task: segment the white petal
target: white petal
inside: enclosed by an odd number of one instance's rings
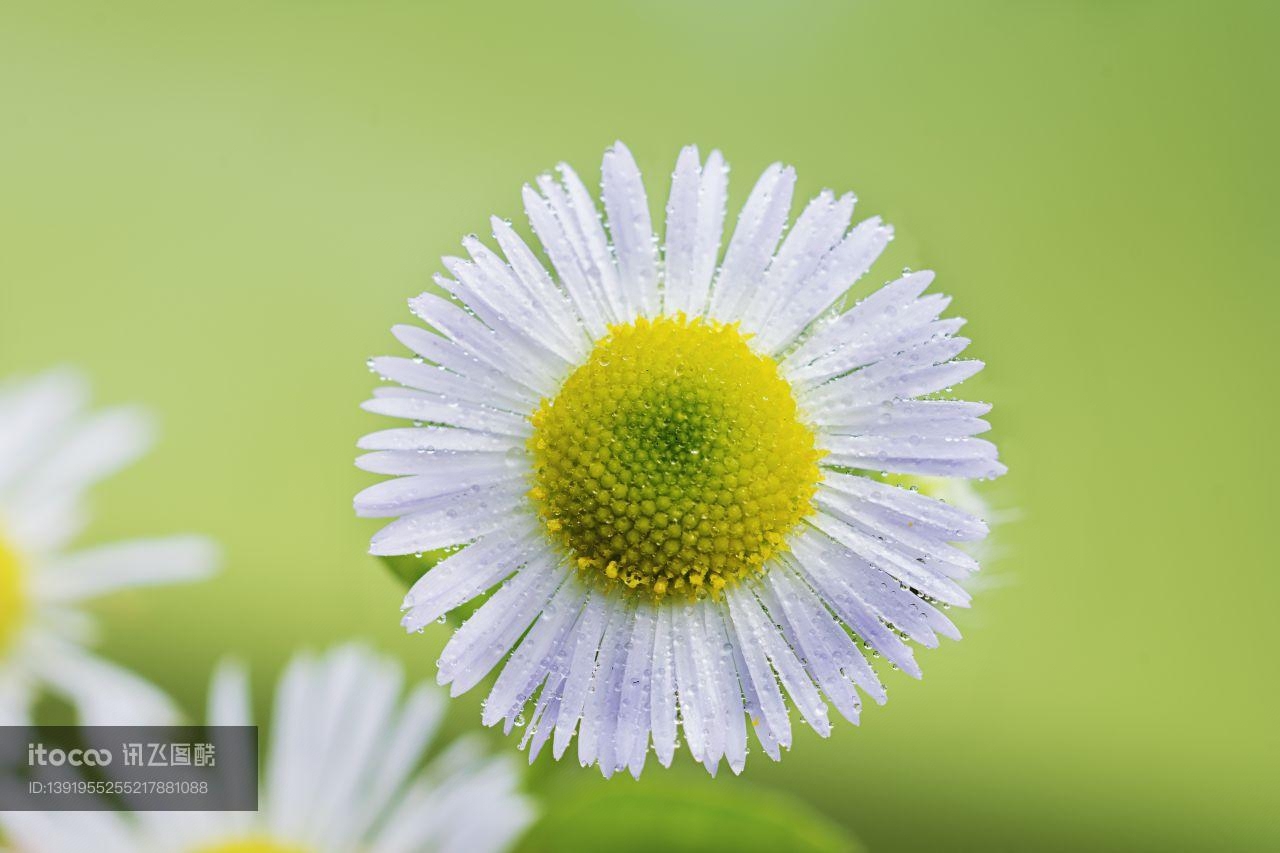
[[[636,737],[631,742],[629,755],[622,754],[620,745],[618,760],[620,766],[625,765],[635,779],[639,779],[650,750],[649,728],[651,717],[650,707],[651,695],[647,672],[642,675],[642,682],[639,694],[636,698],[639,710],[637,723],[639,727]]]
[[[829,614],[814,609],[815,601],[800,584],[790,584],[786,571],[774,568],[756,588],[761,601],[781,628],[790,645],[800,653],[806,670],[817,683],[825,696],[848,721],[858,723],[861,705],[853,685],[842,673],[835,658],[837,651],[829,646],[822,620],[830,620]]]
[[[943,337],[931,340],[905,350],[854,373],[801,391],[801,396],[807,408],[832,407],[878,403],[888,399],[911,397],[940,389],[936,388],[908,393],[919,371],[949,362],[969,344],[968,339]],[[876,389],[876,393],[868,394],[866,389]]]
[[[905,525],[894,515],[880,511],[874,506],[855,499],[829,487],[820,486],[815,502],[825,511],[866,533],[894,545],[917,561],[949,577],[965,577],[979,568],[977,561],[970,555],[954,547],[925,527],[918,529],[909,524]]]
[[[961,639],[961,633],[951,620],[934,608],[928,608],[926,611],[930,626],[936,634],[946,637],[949,639],[957,641]]]
[[[89,839],[94,853],[137,853],[144,840],[140,839],[123,815],[109,812],[73,812],[65,811],[33,812],[14,812],[0,814],[0,823],[18,851],[33,853],[83,853]]]
[[[572,362],[573,355],[568,344],[558,334],[552,325],[539,322],[543,315],[542,308],[534,302],[507,265],[490,250],[474,238],[466,238],[462,243],[476,260],[469,262],[453,257],[444,257],[443,262],[454,279],[439,275],[433,278],[436,285],[446,292],[451,293],[503,341],[505,347],[518,359],[541,361],[554,371]]]
[[[733,642],[736,653],[741,660],[738,670],[744,684],[750,683],[750,692],[756,704],[753,728],[764,750],[775,760],[780,760],[779,747],[789,748],[791,743],[791,728],[786,704],[779,690],[777,679],[764,651],[765,642],[760,633],[762,629],[759,623],[751,618],[746,608],[755,607],[750,595],[730,594],[725,597],[729,610],[730,624],[735,638]]]
[[[868,563],[889,573],[902,582],[926,594],[947,603],[959,606],[968,606],[970,596],[953,581],[939,573],[934,572],[879,539],[856,528],[827,513],[820,511],[810,516],[808,520],[812,525]]]
[[[877,345],[892,338],[906,329],[925,323],[937,316],[946,306],[945,297],[938,297],[930,302],[917,299],[934,280],[934,272],[925,270],[907,274],[875,291],[844,313],[819,321],[805,340],[788,353],[783,361],[794,372],[813,362],[836,356],[851,346],[864,348]]]
[[[631,301],[641,315],[654,318],[660,311],[655,240],[646,196],[640,171],[630,151],[619,141],[605,152],[602,165],[602,195],[615,251],[620,282],[632,295]]]
[[[739,596],[738,609],[734,611],[735,622],[740,618],[744,619],[751,628],[754,639],[762,644],[765,653],[777,673],[782,684],[805,720],[822,736],[828,736],[830,729],[826,706],[806,671],[776,625],[772,621],[752,592],[745,588],[733,591]]]
[[[655,633],[652,662],[652,688],[650,700],[650,725],[653,735],[654,750],[663,767],[670,767],[677,744],[677,707],[675,689],[675,665],[673,643],[672,608],[665,606],[656,607]]]
[[[538,392],[516,381],[508,375],[478,360],[463,347],[443,336],[413,325],[400,324],[392,327],[392,333],[400,342],[423,358],[461,377],[468,383],[490,396],[490,403],[502,402],[500,407],[515,411],[530,410],[538,404],[540,397]]]
[[[89,516],[82,502],[81,495],[64,492],[45,496],[38,500],[24,499],[22,503],[3,507],[6,534],[22,547],[25,553],[36,555],[57,553],[69,545],[87,527]]]
[[[410,300],[411,309],[419,318],[444,334],[474,357],[492,369],[505,374],[541,396],[551,396],[558,386],[561,366],[548,352],[543,356],[520,353],[507,348],[507,341],[456,306],[434,293],[426,292]]]
[[[78,711],[81,725],[174,725],[179,717],[179,711],[167,695],[138,676],[113,664],[94,656],[77,646],[45,636],[39,647],[31,651],[33,664],[44,681],[71,701]]]
[[[664,254],[664,311],[669,314],[680,312],[692,313],[690,306],[693,300],[694,249],[697,238],[698,207],[701,178],[700,158],[696,146],[687,146],[681,150],[673,173],[670,193],[666,207],[666,224]]]
[[[583,258],[584,249],[575,237],[576,229],[559,217],[563,213],[567,214],[567,206],[561,191],[547,177],[544,188],[555,202],[544,198],[528,185],[524,186],[523,195],[525,210],[534,231],[544,248],[589,336],[595,340],[606,333],[608,323],[612,322],[612,312],[607,301],[591,275],[590,266]]]
[[[723,235],[728,185],[728,168],[719,150],[712,150],[702,170],[699,188],[696,234],[693,248],[690,283],[685,312],[692,316],[700,316],[708,310],[712,282],[716,269]]]
[[[355,510],[360,517],[386,517],[401,516],[441,506],[441,499],[454,495],[462,496],[468,493],[518,490],[518,485],[523,479],[523,472],[506,465],[504,456],[486,454],[437,461],[432,473],[406,476],[380,482],[361,491],[354,499]],[[452,520],[459,514],[444,505],[441,510]]]
[[[796,538],[802,545],[815,542],[821,543],[818,553],[840,576],[844,584],[877,616],[925,646],[932,647],[938,645],[925,613],[929,606],[907,588],[892,574],[839,544],[812,531],[807,531]],[[932,567],[925,566],[925,571],[932,571]]]
[[[609,243],[593,198],[574,170],[567,163],[559,163],[557,168],[571,215],[576,223],[592,269],[600,290],[614,307],[614,312],[618,322],[630,322],[636,318],[638,307],[630,298],[629,290],[621,285]]]
[[[386,556],[418,553],[468,542],[509,522],[512,515],[526,508],[526,484],[520,481],[487,486],[470,486],[461,491],[435,497],[416,503],[414,511],[381,529],[371,540],[370,554]]]
[[[154,427],[151,417],[140,409],[121,407],[102,411],[70,430],[70,434],[57,443],[49,458],[40,462],[30,471],[22,486],[23,501],[40,501],[44,496],[68,493],[75,494],[136,460],[148,449],[154,438]]]
[[[990,429],[989,424],[980,417],[990,409],[990,404],[948,400],[900,400],[873,405],[840,409],[810,410],[813,423],[821,428],[824,433],[836,435],[877,435],[895,437],[961,438],[982,433]]]
[[[920,678],[920,671],[911,651],[893,631],[889,630],[872,610],[850,587],[842,575],[839,557],[819,548],[821,540],[815,537],[811,542],[813,547],[806,548],[800,537],[796,537],[795,542],[800,548],[794,561],[788,563],[821,596],[823,600],[862,640],[913,677]]]
[[[31,464],[46,457],[49,448],[64,435],[75,417],[88,402],[88,384],[82,375],[69,368],[49,371],[33,379],[8,384],[0,390],[0,496],[11,491],[14,480]]]
[[[727,633],[723,616],[724,606],[718,603],[704,602],[700,608],[712,655],[712,675],[719,692],[720,719],[717,724],[724,736],[723,752],[727,762],[735,774],[741,773],[745,765],[747,744],[746,738],[744,697],[739,681],[732,639]]]
[[[313,816],[309,828],[310,838],[340,847],[356,847],[361,841],[358,828],[350,819],[355,808],[360,806],[382,769],[379,757],[383,737],[394,719],[403,682],[403,674],[399,665],[358,646],[339,648],[330,654],[330,669],[326,676],[330,683],[330,697],[321,713],[326,723],[323,739],[315,748],[324,756],[323,772],[317,773],[312,803]]]
[[[560,564],[558,555],[545,552],[536,554],[456,631],[439,658],[438,683],[451,685],[451,695],[457,696],[473,687],[508,653],[567,576],[569,570]]]
[[[482,283],[485,289],[482,295],[495,312],[513,327],[513,333],[528,339],[541,348],[552,352],[569,364],[576,363],[585,353],[581,330],[573,321],[572,313],[562,295],[546,280],[535,278],[528,284],[508,263],[473,236],[467,236],[462,243],[473,259],[478,276],[476,280],[477,289]],[[518,240],[508,225],[495,218],[490,220],[499,234],[505,228],[508,234]],[[542,268],[533,261],[539,272]],[[518,246],[508,241],[508,245]]]
[[[531,426],[525,417],[508,412],[480,405],[464,403],[444,397],[416,392],[394,394],[379,394],[360,407],[372,413],[421,422],[427,422],[483,432],[492,432],[524,439],[531,435]],[[390,391],[394,389],[378,389],[382,391]]]
[[[553,670],[539,695],[532,717],[519,745],[523,749],[528,748],[529,764],[533,763],[553,733],[559,715],[566,678]],[[568,648],[571,655],[574,640],[570,635],[562,648]]]
[[[937,438],[858,436],[836,436],[822,435],[819,444],[827,453],[821,462],[825,465],[896,473],[969,478],[993,478],[1003,475],[1008,469],[996,459],[997,451],[992,442],[976,438]]]
[[[513,449],[520,450],[522,446],[520,441],[512,436],[446,427],[421,427],[417,428],[394,428],[371,433],[361,438],[357,444],[360,449],[373,451],[382,450],[415,451],[441,450],[446,451],[488,451],[507,452]]]
[[[384,379],[443,398],[503,410],[521,415],[526,414],[530,408],[528,403],[520,399],[499,397],[489,389],[472,381],[468,378],[437,365],[423,363],[419,360],[396,357],[375,357],[369,361],[370,369]]]
[[[0,667],[0,726],[24,726],[31,725],[31,711],[35,698],[35,687],[30,676],[17,666]]]
[[[613,740],[616,729],[619,694],[627,657],[627,646],[631,637],[632,609],[626,601],[619,601],[613,608],[598,650],[596,664],[584,706],[578,741],[579,760],[583,767],[596,763],[607,779],[616,769]]]
[[[491,588],[511,574],[539,548],[543,547],[539,532],[531,525],[518,523],[509,528],[495,530],[441,561],[425,573],[408,592],[403,605],[407,611],[401,624],[409,631],[416,631]]]
[[[301,830],[308,794],[306,787],[319,728],[314,710],[322,700],[322,686],[316,678],[317,663],[311,654],[301,653],[291,659],[278,683],[274,699],[273,725],[268,758],[266,762],[264,799],[269,806],[265,811],[270,826],[284,834],[291,835]]]
[[[759,351],[776,355],[785,349],[865,273],[879,256],[892,237],[892,229],[882,225],[877,216],[855,226],[840,244],[824,257],[818,268],[782,305],[754,342]]]
[[[942,320],[932,320],[919,324],[904,324],[901,329],[878,335],[871,331],[862,329],[842,347],[819,358],[810,364],[788,372],[788,377],[801,395],[831,379],[882,360],[892,358],[927,344],[953,340],[958,341],[955,353],[967,346],[969,340],[953,337],[966,323],[961,317]],[[919,308],[919,313],[935,314],[943,308],[927,305],[935,297],[927,297],[912,304],[910,314]]]
[[[439,692],[430,685],[421,684],[412,691],[402,705],[398,716],[389,724],[384,745],[373,765],[376,770],[367,777],[367,786],[360,803],[350,810],[352,826],[364,829],[364,835],[383,816],[389,803],[393,801],[420,762],[444,716],[445,704]]]
[[[724,263],[715,282],[708,315],[725,323],[739,319],[742,308],[763,279],[786,224],[796,177],[794,169],[775,163],[766,169],[757,182],[741,212],[726,253]]]
[[[248,675],[246,668],[242,663],[232,660],[225,660],[219,663],[212,676],[208,699],[207,720],[208,724],[214,726],[243,726],[252,725],[252,713]]]
[[[493,725],[505,717],[510,723],[522,715],[524,707],[536,690],[551,674],[556,661],[563,659],[566,640],[587,601],[588,589],[571,579],[563,583],[505,665],[484,704],[482,719],[483,725]]]
[[[655,606],[642,601],[635,609],[631,627],[631,635],[622,683],[617,726],[616,750],[620,766],[630,764],[637,751],[641,756],[648,751],[650,726],[648,698],[653,668],[653,655],[656,620]]]
[[[824,190],[808,204],[785,239],[760,286],[744,303],[742,327],[745,333],[753,334],[765,326],[778,306],[785,302],[818,268],[822,260],[841,239],[848,227],[855,200],[852,194],[846,194],[837,201],[829,190]]]
[[[470,741],[457,742],[432,764],[430,776],[419,779],[384,820],[367,848],[370,853],[416,853],[427,850],[443,853],[498,853],[509,848],[533,817],[532,809],[516,791],[516,777],[508,761],[500,759],[482,760]],[[320,843],[318,849],[346,850],[351,848],[330,846]]]
[[[691,753],[713,776],[724,753],[725,739],[722,716],[722,698],[713,669],[720,657],[720,643],[713,649],[698,604],[683,602],[677,605],[673,623],[675,628],[677,688],[685,731]]]
[[[378,451],[359,456],[355,466],[367,472],[389,475],[426,475],[440,479],[463,480],[470,482],[499,481],[510,476],[527,477],[530,472],[528,461],[522,453],[500,453],[489,451]]]
[[[879,679],[852,637],[833,615],[821,598],[794,568],[794,563],[784,562],[767,577],[795,630],[797,637],[805,648],[806,659],[824,690],[850,722],[857,723],[860,703],[852,690],[837,702],[835,694],[844,694],[845,687],[833,681],[841,677],[849,680],[882,705],[887,697]]]
[[[213,574],[219,562],[219,549],[210,539],[196,536],[176,536],[165,538],[133,541],[96,547],[57,558],[35,575],[36,593],[41,601],[60,602],[77,601],[125,588],[202,580]]]
[[[557,167],[561,180],[557,182],[547,174],[538,178],[538,185],[553,211],[574,251],[575,264],[590,287],[603,312],[603,316],[608,323],[629,322],[634,316],[627,300],[627,295],[619,285],[617,272],[600,218],[590,195],[576,173],[566,164],[562,163]]]
[[[570,662],[554,732],[553,754],[558,760],[567,748],[583,712],[591,680],[595,670],[597,654],[610,616],[618,605],[615,599],[598,593],[589,599],[574,630],[575,645]]]
[[[983,362],[974,360],[955,361],[931,366],[905,366],[896,359],[888,359],[822,386],[822,390],[830,389],[832,397],[839,396],[839,404],[830,401],[824,404],[828,409],[822,417],[831,423],[844,416],[846,410],[871,405],[877,405],[891,400],[915,397],[938,392],[963,382],[983,369]]]
[[[823,485],[855,498],[865,504],[898,517],[906,524],[924,527],[947,541],[964,541],[984,538],[989,533],[986,523],[964,511],[934,498],[913,491],[859,476],[829,471],[825,471]]]
[[[558,288],[533,252],[507,221],[494,217],[490,220],[494,236],[507,258],[513,272],[523,283],[526,289],[558,330],[561,337],[570,345],[574,363],[585,359],[592,341],[583,326],[583,319],[568,296]]]

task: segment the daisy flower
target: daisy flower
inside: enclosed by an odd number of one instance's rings
[[[373,358],[370,368],[395,384],[377,389],[366,410],[415,422],[364,437],[359,467],[396,478],[369,487],[354,499],[359,515],[396,518],[372,538],[373,555],[449,552],[407,594],[403,624],[414,631],[475,598],[492,593],[454,634],[439,659],[439,678],[456,696],[500,668],[482,715],[485,724],[529,725],[522,738],[533,758],[547,742],[558,759],[576,735],[580,763],[640,774],[650,747],[664,766],[672,762],[680,730],[691,754],[713,774],[723,758],[736,773],[744,766],[749,731],[774,760],[792,741],[789,706],[823,736],[831,729],[828,706],[857,723],[863,694],[883,703],[886,691],[867,657],[878,657],[919,678],[913,648],[959,634],[936,605],[968,605],[962,582],[979,565],[953,543],[983,538],[986,523],[956,507],[883,481],[881,473],[982,479],[1003,474],[994,445],[980,438],[989,406],[941,396],[983,366],[957,357],[967,344],[959,319],[940,319],[948,297],[924,294],[934,274],[909,272],[841,312],[841,298],[868,269],[892,236],[876,217],[850,226],[855,197],[823,191],[787,226],[796,172],[779,164],[766,169],[746,200],[721,258],[728,171],[720,154],[683,149],[672,176],[661,249],[638,167],[620,143],[604,154],[602,173],[603,220],[581,179],[566,164],[523,190],[524,207],[550,268],[505,220],[491,220],[499,254],[473,236],[462,241],[469,258],[446,258],[438,289],[410,300],[410,308],[431,330],[403,324],[392,331],[418,358]]]
[[[531,806],[516,790],[517,776],[508,760],[486,757],[473,740],[456,741],[422,770],[418,768],[443,716],[445,699],[433,684],[418,685],[403,696],[404,674],[398,663],[358,645],[345,645],[318,657],[304,653],[292,659],[277,687],[269,753],[259,791],[259,812],[26,812],[0,813],[0,821],[22,853],[81,853],[89,842],[99,853],[426,853],[488,853],[507,849],[533,818]],[[235,664],[224,664],[213,676],[209,697],[209,725],[251,725],[247,673]]]
[[[206,539],[192,536],[145,539],[69,551],[65,549],[86,524],[85,491],[97,481],[134,461],[151,444],[151,421],[139,410],[120,407],[87,414],[87,384],[79,374],[63,370],[0,385],[0,724],[16,725],[28,722],[31,705],[42,688],[58,693],[75,705],[83,724],[162,724],[176,719],[175,709],[164,694],[135,675],[93,655],[87,648],[93,636],[92,623],[79,606],[96,597],[125,588],[189,581],[210,576],[217,562],[216,548]]]

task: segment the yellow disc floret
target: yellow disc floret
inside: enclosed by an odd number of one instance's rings
[[[766,560],[785,547],[787,533],[808,513],[820,474],[814,432],[800,420],[794,396],[772,359],[754,353],[736,326],[676,315],[612,327],[552,400],[545,400],[531,418],[535,429],[528,443],[534,458],[535,483],[530,493],[551,537],[563,545],[582,574],[612,590],[653,597],[716,595],[727,585],[762,569]]]
[[[4,655],[15,638],[26,614],[27,605],[22,567],[17,551],[6,540],[0,532],[0,656]]]
[[[200,848],[196,853],[307,853],[307,848],[287,843],[278,842],[267,838],[256,837],[217,843],[213,845]]]

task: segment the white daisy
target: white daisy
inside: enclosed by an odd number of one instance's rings
[[[172,722],[177,716],[167,696],[135,675],[91,654],[87,649],[93,633],[89,616],[78,608],[89,599],[124,588],[194,580],[210,576],[217,562],[216,548],[205,538],[186,536],[131,541],[67,552],[66,547],[87,523],[83,497],[90,485],[137,459],[151,442],[151,421],[139,410],[121,407],[86,414],[87,384],[77,373],[61,370],[0,386],[0,724],[23,724],[38,693],[45,687],[73,702],[84,724],[139,724]]]
[[[523,739],[534,756],[549,740],[558,758],[576,735],[581,764],[639,774],[651,746],[664,766],[674,758],[679,727],[692,755],[714,773],[722,757],[736,773],[744,766],[749,729],[775,760],[792,739],[786,695],[813,729],[829,733],[828,703],[856,723],[862,692],[882,703],[886,692],[865,655],[879,656],[919,678],[913,647],[960,635],[934,604],[968,605],[961,581],[979,566],[952,542],[982,539],[986,523],[957,508],[878,479],[878,472],[985,479],[1005,472],[991,443],[979,438],[989,406],[938,396],[981,369],[981,362],[954,360],[969,342],[955,335],[964,321],[940,318],[948,297],[924,294],[934,274],[909,272],[842,313],[835,306],[892,237],[877,217],[850,226],[854,197],[823,191],[787,229],[795,171],[773,164],[756,183],[720,258],[728,171],[719,152],[681,151],[672,179],[661,252],[640,173],[628,149],[618,143],[603,156],[603,221],[587,188],[568,165],[524,188],[525,209],[552,271],[501,218],[491,221],[501,256],[473,236],[462,241],[470,259],[446,258],[439,288],[410,300],[411,310],[434,331],[399,325],[392,331],[418,358],[373,358],[371,369],[399,385],[379,388],[365,409],[416,423],[362,438],[360,468],[394,478],[363,491],[354,502],[361,516],[398,518],[372,537],[372,554],[453,551],[410,589],[403,624],[412,631],[497,588],[451,638],[439,659],[439,679],[459,695],[501,668],[482,715],[485,724],[530,722]]]
[[[402,697],[405,676],[398,662],[357,645],[345,645],[318,657],[304,653],[293,658],[277,686],[268,755],[259,791],[259,812],[158,812],[0,813],[0,821],[22,853],[81,853],[90,841],[98,853],[475,853],[507,850],[534,816],[530,803],[517,790],[517,775],[509,760],[486,756],[474,740],[456,741],[422,770],[420,764],[443,718],[445,699],[434,685],[419,684]],[[248,679],[242,667],[227,664],[214,673],[209,696],[208,720],[211,725],[251,725]]]

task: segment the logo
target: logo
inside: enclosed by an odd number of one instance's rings
[[[102,749],[75,749],[65,750],[57,748],[49,749],[42,743],[28,744],[28,767],[42,766],[105,767],[112,763],[113,757],[110,750]]]

